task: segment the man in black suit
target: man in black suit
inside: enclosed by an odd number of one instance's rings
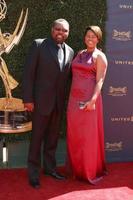
[[[29,111],[33,112],[32,127],[32,136],[30,144],[28,159],[28,164],[29,182],[32,187],[36,188],[40,188],[40,180],[39,182],[41,159],[41,147],[43,142],[43,161],[44,173],[58,179],[64,179],[64,177],[56,171],[56,164],[55,155],[59,134],[60,122],[65,100],[65,90],[68,76],[70,69],[71,62],[73,58],[74,53],[71,47],[68,46],[65,42],[68,37],[69,33],[69,23],[64,19],[58,19],[54,21],[51,30],[51,37],[44,39],[36,39],[33,43],[30,49],[26,62],[24,69],[23,88],[23,100],[25,108]]]

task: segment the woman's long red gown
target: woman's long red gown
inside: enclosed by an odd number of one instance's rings
[[[103,121],[102,98],[100,94],[96,102],[96,109],[92,111],[86,111],[79,108],[79,101],[86,101],[90,99],[93,93],[96,83],[96,66],[93,60],[92,55],[86,52],[83,52],[76,57],[73,61],[72,66],[72,70],[73,76],[71,89],[69,99],[67,113],[67,144],[68,150],[69,160],[71,164],[73,175],[78,178],[88,181],[94,185],[97,180],[104,175],[105,171],[104,145],[104,138]]]

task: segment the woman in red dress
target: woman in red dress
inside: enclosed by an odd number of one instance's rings
[[[105,54],[101,51],[97,49],[97,45],[100,41],[102,37],[101,29],[97,26],[88,26],[85,32],[84,41],[87,49],[80,51],[73,61],[72,64],[72,70],[73,76],[71,88],[68,105],[67,114],[67,140],[68,154],[70,163],[72,170],[73,176],[83,180],[86,180],[93,184],[95,184],[105,174],[106,170],[105,164],[104,145],[104,140],[103,117],[102,102],[101,91],[105,77],[107,68],[107,60]]]

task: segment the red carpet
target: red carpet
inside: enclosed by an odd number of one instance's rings
[[[62,181],[56,180],[46,176],[41,175],[41,189],[36,190],[31,188],[28,183],[27,176],[27,169],[0,169],[0,200],[26,200],[24,199],[31,200],[133,200],[133,162],[127,163],[116,163],[108,164],[108,169],[109,173],[104,179],[99,182],[97,186],[93,186],[85,182],[69,179]]]

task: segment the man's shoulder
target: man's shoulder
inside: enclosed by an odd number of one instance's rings
[[[72,52],[73,52],[75,51],[71,48],[73,47],[71,47],[67,44],[65,42],[66,47]]]
[[[47,41],[47,38],[38,38],[33,41],[38,45],[40,45],[44,42]]]

